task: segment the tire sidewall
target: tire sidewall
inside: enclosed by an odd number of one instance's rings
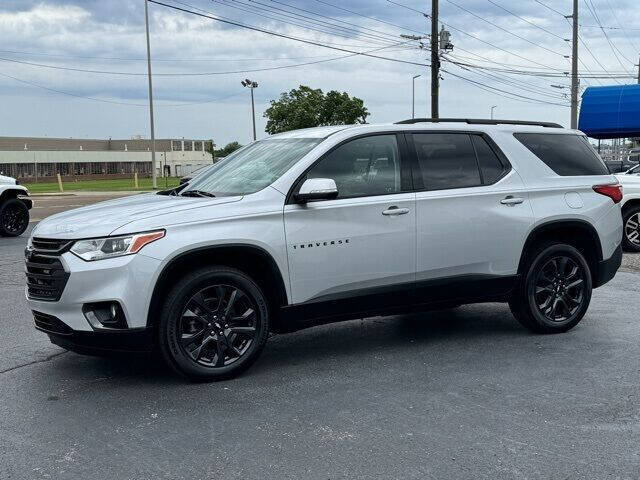
[[[564,332],[570,329],[578,323],[584,316],[589,306],[592,292],[592,276],[587,262],[582,254],[574,247],[564,244],[554,244],[540,250],[531,263],[525,279],[525,292],[528,309],[535,322],[539,324],[550,331]],[[559,255],[566,255],[579,264],[583,270],[585,285],[584,298],[581,306],[570,318],[562,322],[555,322],[548,319],[540,312],[535,302],[535,297],[534,293],[536,285],[536,278],[540,269],[545,265],[548,260]]]
[[[0,235],[8,237],[16,237],[21,235],[28,228],[29,222],[29,211],[27,207],[23,202],[16,198],[11,198],[3,203],[0,207]],[[10,232],[6,230],[2,221],[4,214],[6,208],[13,205],[17,206],[21,209],[23,216],[25,216],[26,220],[24,228],[18,232]]]
[[[161,315],[159,333],[159,345],[165,357],[178,372],[194,380],[213,380],[229,378],[242,372],[252,364],[260,354],[266,342],[269,326],[269,319],[267,303],[260,289],[250,278],[238,271],[227,269],[204,269],[181,279],[169,296],[166,301]],[[202,366],[193,361],[183,350],[179,342],[179,323],[185,304],[192,295],[202,289],[215,284],[223,284],[241,288],[246,294],[250,295],[257,308],[258,319],[256,324],[257,332],[249,351],[239,359],[227,366],[215,368]]]
[[[623,218],[623,245],[626,250],[632,252],[640,252],[640,245],[633,244],[632,242],[628,240],[626,233],[626,224],[629,218],[633,215],[640,213],[640,206],[634,206],[624,213]]]

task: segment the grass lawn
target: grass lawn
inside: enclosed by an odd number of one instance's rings
[[[94,180],[83,180],[72,182],[63,182],[63,186],[64,192],[85,191],[142,191],[151,190],[152,181],[151,178],[139,178],[139,188],[135,188],[133,178],[126,178],[124,179]],[[29,190],[30,193],[46,193],[59,192],[59,187],[56,181],[51,183],[30,183],[24,184]],[[178,185],[180,179],[173,177],[167,178],[157,178],[158,189],[172,188]]]

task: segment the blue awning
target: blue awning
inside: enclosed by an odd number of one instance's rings
[[[640,85],[618,85],[614,86],[588,87],[583,93],[580,111],[578,129],[584,132],[589,137],[600,139],[605,139],[629,137],[640,137]]]

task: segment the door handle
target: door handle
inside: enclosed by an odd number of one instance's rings
[[[401,215],[409,213],[410,210],[407,208],[399,208],[396,206],[390,206],[390,207],[382,212],[383,215],[390,216],[394,216]]]
[[[499,201],[501,202],[500,203],[505,205],[512,206],[523,203],[524,202],[524,198],[520,197],[515,197],[511,195],[510,195]]]

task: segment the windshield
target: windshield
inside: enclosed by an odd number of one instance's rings
[[[207,192],[216,196],[225,195],[241,195],[253,193],[263,189],[275,181],[293,165],[323,140],[322,138],[288,138],[284,139],[272,138],[255,142],[231,154],[209,171],[204,172],[196,177],[181,194],[191,191]]]

